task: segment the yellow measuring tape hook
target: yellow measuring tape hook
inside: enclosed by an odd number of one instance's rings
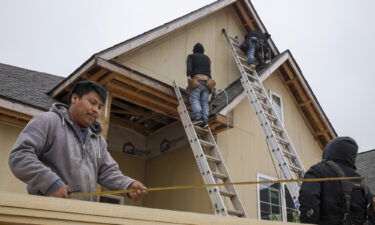
[[[322,178],[300,179],[294,179],[278,180],[256,181],[235,182],[231,183],[206,184],[194,185],[171,186],[169,187],[160,187],[148,188],[146,189],[148,192],[155,191],[176,190],[181,189],[188,189],[203,188],[215,186],[241,185],[257,184],[274,183],[280,183],[303,182],[319,182],[326,181],[349,180],[356,180],[363,179],[363,177],[335,177],[333,178]],[[68,197],[71,198],[76,198],[92,196],[99,196],[109,194],[123,194],[138,191],[134,189],[129,189],[127,190],[117,190],[111,191],[95,192],[87,193],[69,194]]]

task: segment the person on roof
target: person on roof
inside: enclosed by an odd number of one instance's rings
[[[9,156],[9,166],[15,176],[27,184],[27,190],[29,194],[63,198],[67,198],[69,193],[84,193],[95,192],[97,183],[114,190],[137,189],[127,195],[134,200],[145,196],[148,192],[142,183],[122,174],[117,164],[107,150],[107,143],[101,135],[102,127],[96,119],[99,117],[107,95],[106,91],[100,84],[90,81],[81,81],[76,84],[71,92],[69,106],[59,103],[54,103],[49,112],[42,113],[34,117],[21,132]],[[96,196],[81,197],[80,200],[96,201]]]
[[[303,182],[301,187],[299,196],[300,208],[300,222],[307,223],[330,225],[360,225],[367,224],[368,220],[373,221],[373,211],[368,207],[371,200],[371,196],[366,185],[360,180],[349,180],[345,181],[309,182]],[[354,139],[347,137],[336,137],[326,145],[323,151],[323,160],[310,168],[305,174],[305,178],[314,178],[347,177],[361,177],[356,171],[355,162],[358,150],[358,146]]]
[[[187,74],[189,93],[189,101],[191,105],[192,109],[192,120],[193,124],[199,126],[206,127],[208,126],[209,104],[209,94],[211,90],[215,87],[215,82],[211,78],[211,62],[209,57],[204,54],[204,48],[202,44],[196,43],[193,49],[193,54],[188,55],[187,60]]]

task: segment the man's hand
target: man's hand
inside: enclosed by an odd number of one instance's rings
[[[131,199],[135,201],[139,200],[138,199],[143,197],[148,194],[147,188],[140,182],[139,181],[135,181],[130,185],[128,189],[133,189],[138,191],[133,192],[129,192],[128,194]]]
[[[54,192],[47,196],[50,196],[48,197],[64,198],[68,198],[68,186],[65,184],[64,184]]]

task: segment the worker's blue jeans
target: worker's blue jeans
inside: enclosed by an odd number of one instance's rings
[[[256,51],[259,47],[259,40],[255,37],[251,37],[248,39],[248,43],[249,47],[247,53],[247,57],[248,63],[249,65],[254,64],[255,64],[255,60],[254,58]]]
[[[191,90],[189,90],[189,101],[192,108],[192,120],[195,121],[203,121],[204,125],[208,123],[208,117],[209,107],[208,103],[209,91],[204,81],[200,81],[200,85],[197,87]]]

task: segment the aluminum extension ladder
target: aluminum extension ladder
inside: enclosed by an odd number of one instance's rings
[[[223,31],[224,34],[241,75],[241,80],[245,93],[257,116],[266,137],[269,149],[272,154],[273,159],[278,167],[283,178],[284,179],[294,179],[303,178],[305,171],[304,167],[283,125],[278,117],[274,108],[268,96],[267,92],[259,78],[257,72],[249,67],[247,63],[247,58],[240,48],[240,44],[236,38],[229,37],[224,28]],[[286,183],[290,194],[297,208],[299,207],[298,197],[301,183]]]
[[[173,83],[175,92],[178,99],[179,104],[177,108],[185,131],[194,154],[201,175],[205,184],[232,183],[231,179],[228,172],[211,131],[209,128],[202,128],[198,126],[194,126],[191,120],[179,88],[175,80]],[[230,216],[247,217],[246,213],[235,189],[231,184],[227,186],[213,186],[207,187],[210,199],[216,215]]]

